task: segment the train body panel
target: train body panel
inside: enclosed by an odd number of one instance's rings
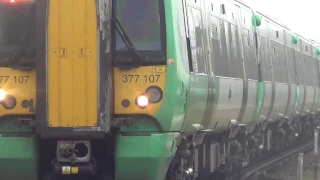
[[[278,119],[285,114],[288,98],[288,94],[289,90],[288,88],[288,84],[280,83],[275,83],[275,96],[273,110],[270,117],[272,119]]]
[[[287,116],[290,117],[295,117],[296,115],[295,105],[296,103],[296,84],[291,84],[291,87],[290,92],[291,90],[290,102],[288,108]]]
[[[305,113],[310,112],[308,113],[312,112],[313,107],[312,107],[314,102],[315,96],[314,90],[315,90],[314,86],[306,86],[306,93],[305,108],[304,110],[307,112]]]
[[[314,101],[312,107],[312,111],[310,111],[314,114],[316,114],[317,110],[318,98],[319,94],[318,93],[319,86],[317,85],[320,85],[319,82],[319,77],[317,59],[316,50],[318,49],[314,46],[312,46],[312,51],[314,52],[312,58],[313,75],[314,79],[313,81],[314,87],[314,97],[315,95]]]
[[[16,180],[20,179],[33,180],[38,180],[38,155],[39,151],[37,149],[37,141],[35,136],[25,137],[17,137],[11,136],[13,137],[1,137],[0,142],[1,147],[0,154],[0,158],[1,160],[0,165],[5,170],[1,170],[0,173],[1,177],[6,180]]]
[[[140,179],[147,180],[152,179],[157,180],[161,180],[165,179],[167,169],[171,162],[173,158],[176,151],[176,147],[180,134],[178,133],[164,133],[162,134],[154,133],[148,136],[132,136],[118,135],[116,139],[115,168],[115,180],[132,179]],[[142,146],[144,150],[141,149]]]
[[[312,112],[312,107],[314,100],[315,96],[314,89],[314,70],[312,54],[310,53],[313,53],[310,44],[309,44],[304,40],[302,40],[301,46],[301,50],[303,53],[303,59],[302,61],[303,65],[304,79],[305,91],[306,89],[305,96],[306,94],[304,108],[304,113],[307,114]]]
[[[312,113],[314,113],[314,115],[317,111],[318,98],[319,94],[318,89],[315,85],[314,89],[315,97],[314,102],[312,108]]]
[[[246,124],[248,124],[254,121],[254,116],[256,112],[257,108],[258,98],[259,94],[258,90],[258,82],[255,80],[248,80],[248,96],[246,104],[246,109],[241,121],[241,123]]]
[[[186,112],[185,122],[182,128],[182,131],[186,132],[190,132],[204,128],[203,126],[203,122],[204,118],[208,118],[209,117],[204,117],[208,99],[208,77],[199,75],[190,75],[190,95],[188,101],[188,108]]]
[[[264,83],[264,98],[263,105],[260,115],[260,120],[264,120],[268,119],[270,115],[269,115],[272,109],[272,82],[266,81]]]
[[[214,115],[214,120],[216,121],[211,121],[209,128],[212,129],[221,130],[226,128],[230,126],[231,120],[237,120],[239,116],[242,104],[243,94],[243,80],[241,79],[222,77],[215,77],[217,78],[216,83],[220,83],[215,86],[220,89],[218,89],[219,93],[217,99],[217,106],[216,111]]]
[[[305,86],[301,85],[298,86],[299,92],[298,90],[299,94],[299,99],[297,107],[298,112],[302,114],[304,114],[304,110],[305,96],[306,96],[305,93]]]
[[[320,88],[318,88],[317,92],[318,90],[318,100],[316,108],[317,108],[317,113],[320,109]]]

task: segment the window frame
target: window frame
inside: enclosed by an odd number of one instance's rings
[[[160,30],[161,50],[136,50],[143,60],[142,66],[155,65],[166,65],[167,63],[167,47],[166,18],[166,14],[165,9],[164,0],[156,0],[159,4],[160,26]],[[116,50],[116,34],[117,32],[115,28],[114,23],[112,23],[111,30],[111,52],[112,52],[114,56],[113,60],[115,65],[122,64],[135,63],[132,59],[128,50]],[[112,0],[112,8],[113,10],[112,15],[112,19],[117,16],[116,15],[116,11],[115,9],[117,8],[116,3],[117,0]]]

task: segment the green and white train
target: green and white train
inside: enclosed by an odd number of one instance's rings
[[[64,175],[66,179],[79,175],[83,177],[94,175],[102,180],[154,180],[221,179],[254,164],[298,145],[312,137],[312,129],[317,126],[320,108],[319,93],[320,45],[315,42],[297,34],[284,25],[265,15],[254,10],[241,1],[235,0],[0,0],[0,146],[0,167],[9,167],[0,169],[0,175],[4,180],[35,179],[52,180]]]

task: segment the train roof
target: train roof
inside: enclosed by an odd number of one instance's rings
[[[297,33],[292,30],[286,25],[285,24],[280,22],[266,14],[267,13],[260,11],[262,10],[256,10],[251,7],[246,3],[242,0],[232,0],[235,2],[238,4],[239,4],[253,10],[256,14],[257,13],[263,17],[268,19],[270,21],[274,23],[287,31],[288,31],[297,36],[301,39],[305,40],[306,41],[312,45],[318,47],[320,47],[320,43],[316,42],[316,41],[309,38],[309,39],[304,36]]]

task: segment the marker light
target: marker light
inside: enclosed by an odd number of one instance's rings
[[[5,99],[1,102],[1,103],[5,109],[9,110],[14,108],[16,106],[17,102],[16,98],[14,96],[10,95],[6,95]]]
[[[0,101],[3,101],[6,97],[7,94],[5,90],[1,89],[0,90]]]
[[[143,95],[139,95],[136,100],[136,104],[141,108],[143,108],[147,107],[149,103],[149,98],[148,100],[147,96]]]
[[[159,87],[155,86],[151,86],[146,90],[146,94],[148,95],[150,103],[156,103],[160,102],[163,96],[163,92],[162,91]]]
[[[0,3],[4,3],[17,4],[24,3],[22,4],[27,3],[29,4],[30,3],[35,3],[35,0],[0,0]]]

